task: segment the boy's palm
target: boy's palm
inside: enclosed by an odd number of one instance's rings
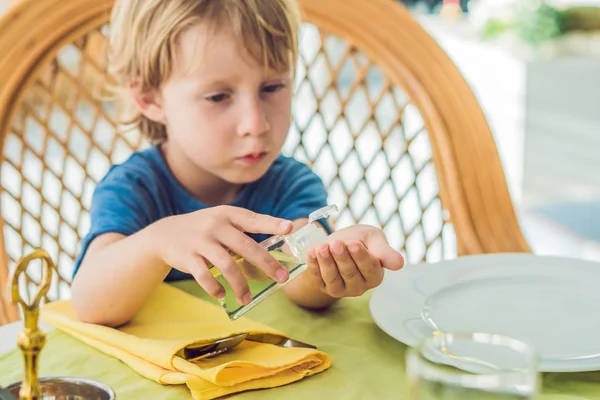
[[[383,232],[375,227],[363,225],[356,225],[333,233],[329,238],[327,242],[309,251],[307,262],[308,266],[308,271],[315,285],[319,286],[323,292],[332,297],[336,298],[360,296],[368,290],[378,286],[382,281],[384,273],[383,269],[398,270],[404,265],[404,260],[401,254],[390,247]]]

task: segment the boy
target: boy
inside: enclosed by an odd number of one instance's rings
[[[92,202],[90,231],[84,241],[76,265],[71,297],[80,320],[115,327],[130,320],[162,281],[193,277],[209,294],[217,298],[224,295],[223,287],[214,279],[207,266],[214,264],[227,280],[241,305],[252,300],[246,282],[228,250],[238,253],[278,282],[286,282],[289,273],[255,242],[265,236],[249,236],[245,232],[264,235],[286,234],[306,223],[309,212],[326,205],[327,194],[320,179],[307,166],[279,154],[290,125],[293,75],[297,57],[297,33],[300,23],[296,0],[117,0],[111,22],[111,71],[135,103],[137,127],[154,142],[153,146],[135,154],[122,164],[113,167],[97,187]],[[384,268],[396,270],[403,266],[403,257],[389,246],[383,233],[373,227],[356,225],[331,234],[326,243],[308,251],[308,270],[283,288],[288,297],[303,308],[318,309],[331,305],[337,298],[360,295],[381,283]]]

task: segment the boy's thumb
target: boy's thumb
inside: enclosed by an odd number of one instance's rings
[[[379,231],[372,231],[372,233],[367,236],[365,244],[371,254],[379,260],[383,267],[389,270],[400,270],[404,265],[404,257],[397,251],[390,246],[383,232]]]
[[[234,209],[229,217],[233,225],[245,232],[261,234],[287,234],[291,232],[293,228],[292,222],[284,219],[254,212],[246,209],[238,208]]]

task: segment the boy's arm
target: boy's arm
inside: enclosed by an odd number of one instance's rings
[[[90,212],[90,229],[83,241],[79,257],[76,262],[72,286],[72,302],[78,317],[85,322],[114,326],[123,324],[131,318],[170,271],[160,260],[154,240],[155,222],[160,216],[153,200],[153,193],[139,182],[152,182],[152,176],[148,175],[149,167],[137,160],[112,169],[97,186],[94,192]]]
[[[82,321],[110,326],[118,326],[128,322],[142,306],[156,288],[165,278],[171,269],[162,262],[154,250],[159,247],[153,242],[155,224],[150,226],[130,236],[114,233],[108,233],[98,236],[90,245],[72,284],[72,302],[78,316]]]
[[[224,290],[209,270],[208,265],[213,263],[224,276],[241,304],[246,304],[251,300],[245,298],[249,291],[248,286],[237,264],[231,256],[229,249],[242,256],[261,269],[269,278],[282,282],[288,278],[288,271],[254,241],[243,232],[257,233],[262,232],[273,235],[289,234],[292,228],[291,222],[239,208],[227,206],[221,206],[197,211],[192,213],[163,218],[130,235],[106,233],[97,236],[90,244],[73,282],[73,303],[78,316],[83,321],[110,326],[116,326],[126,323],[140,310],[151,294],[173,268],[192,275],[207,293],[215,297],[225,296]]]

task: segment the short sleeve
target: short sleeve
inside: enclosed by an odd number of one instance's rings
[[[152,198],[136,174],[129,171],[124,171],[119,167],[113,167],[105,177],[96,187],[92,199],[90,211],[90,229],[82,242],[80,252],[75,262],[73,277],[78,270],[82,260],[91,242],[100,235],[107,233],[118,233],[128,236],[141,230],[156,220]]]
[[[285,169],[285,173],[280,175],[281,182],[278,186],[279,195],[276,202],[276,216],[290,220],[294,220],[308,217],[311,212],[328,205],[328,195],[321,178],[306,165],[290,158]],[[321,221],[328,233],[333,232],[328,221]]]

